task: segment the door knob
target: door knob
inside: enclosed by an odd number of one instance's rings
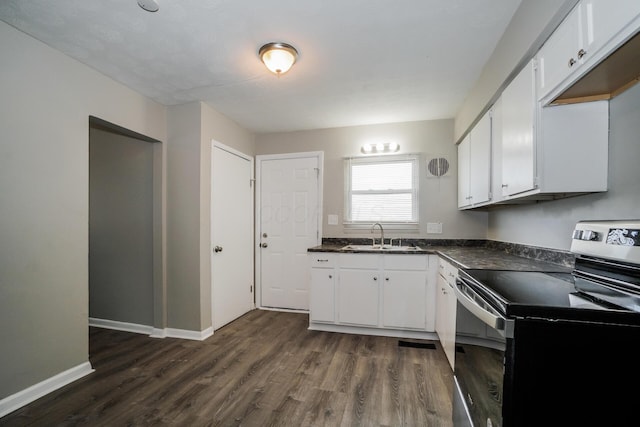
[[[269,245],[265,242],[264,244],[263,242],[260,246],[263,248],[267,248],[268,246]]]
[[[224,249],[220,246],[215,246],[214,248],[214,252],[217,253],[222,251]]]

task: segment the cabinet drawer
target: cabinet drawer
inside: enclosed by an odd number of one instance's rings
[[[337,255],[329,253],[321,252],[313,252],[309,254],[310,264],[312,268],[334,268],[337,264]]]
[[[384,268],[392,270],[428,270],[428,255],[396,254],[398,255],[384,255]]]
[[[458,269],[452,264],[442,258],[439,258],[438,265],[438,269],[439,273],[450,285],[455,286],[455,280],[458,275]]]
[[[380,268],[381,262],[382,260],[380,255],[374,254],[341,254],[339,260],[340,267],[344,268],[365,269],[376,269]]]

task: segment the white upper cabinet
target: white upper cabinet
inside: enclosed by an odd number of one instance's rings
[[[574,71],[573,70],[581,65],[585,50],[584,48],[582,4],[578,4],[570,13],[544,44],[538,53],[538,58],[539,68],[538,79],[539,97],[541,98],[545,96],[561,82]]]
[[[532,59],[505,89],[502,94],[502,170],[502,196],[509,196],[531,190],[535,188],[535,173],[534,128],[536,100],[535,95],[535,75],[534,62]]]
[[[615,49],[636,33],[640,24],[640,0],[582,0],[574,8],[544,44],[537,55],[539,65],[538,82],[538,97],[545,105],[552,101],[573,83],[599,63]]]
[[[636,0],[584,0],[581,2],[584,25],[584,48],[586,52],[584,59],[587,60],[591,57],[600,56],[601,50],[608,42],[616,38],[617,34],[622,34],[625,39],[629,31],[625,32],[626,27],[640,16],[640,1]],[[634,33],[637,29],[632,24],[630,30]]]
[[[535,60],[531,60],[502,93],[501,180],[503,203],[513,199],[545,200],[590,192],[607,191],[608,140],[608,101],[601,101],[544,107],[537,101],[535,94]]]
[[[458,168],[458,207],[462,208],[470,205],[470,188],[469,184],[470,174],[470,134],[466,134],[468,135],[459,143],[457,148]]]
[[[458,207],[461,208],[483,204],[491,200],[491,193],[490,189],[491,177],[491,144],[492,140],[491,111],[487,112],[458,146]]]

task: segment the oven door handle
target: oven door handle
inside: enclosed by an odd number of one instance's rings
[[[497,311],[494,310],[485,303],[486,308],[480,305],[464,292],[460,288],[470,289],[461,278],[456,278],[456,285],[454,288],[454,292],[458,300],[463,306],[484,323],[504,334],[506,325],[506,319],[500,315]],[[477,298],[481,298],[476,293],[470,290]]]

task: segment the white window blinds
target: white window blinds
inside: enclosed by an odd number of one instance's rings
[[[345,197],[347,216],[346,221],[354,223],[361,222],[413,223],[417,221],[417,192],[418,163],[417,156],[386,156],[384,157],[374,157],[347,159],[345,164],[346,180]]]

